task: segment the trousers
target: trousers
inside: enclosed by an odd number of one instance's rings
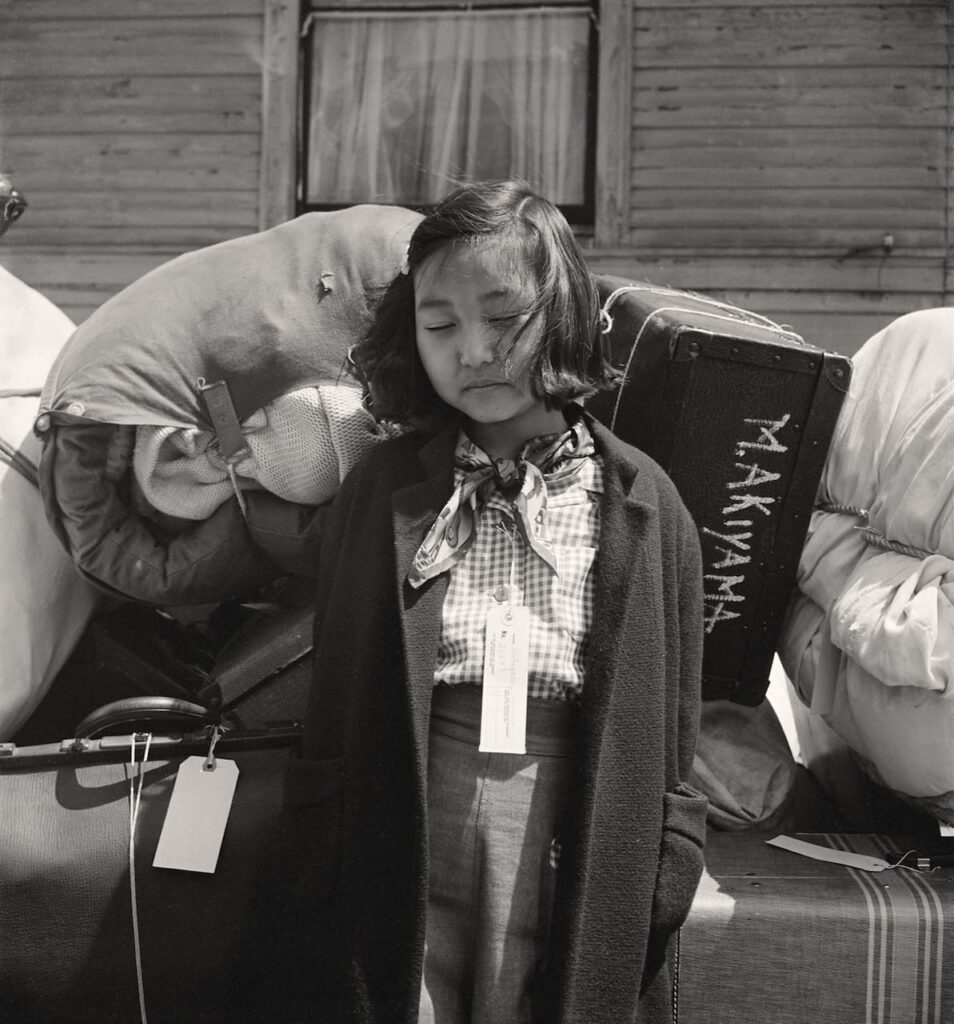
[[[436,687],[432,706],[428,763],[429,885],[424,967],[418,1024],[531,1024],[538,1019],[541,975],[546,955],[567,796],[572,777],[576,711],[574,704],[551,700],[531,699],[528,705],[526,754],[479,752],[481,687],[466,685]]]

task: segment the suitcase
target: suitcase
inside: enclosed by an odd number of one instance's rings
[[[677,1020],[692,1024],[830,1024],[867,1021],[888,1024],[945,1024],[954,1018],[954,866],[927,872],[903,867],[876,873],[810,859],[765,844],[764,836],[710,833],[706,849],[706,867],[691,910],[678,938]],[[877,856],[894,864],[909,847],[925,841],[878,834],[829,834],[799,837],[819,845]]]
[[[67,733],[80,718],[104,704],[132,697],[159,696],[189,700],[217,711],[230,726],[243,728],[260,727],[273,723],[300,720],[304,715],[311,678],[313,604],[309,601],[263,610],[228,604],[216,608],[213,628],[201,631],[180,622],[161,610],[138,604],[123,605],[92,620],[80,641],[39,706],[12,739],[21,746],[47,742]]]
[[[234,759],[239,768],[238,782],[215,872],[208,875],[151,866],[179,763],[189,754],[208,755],[214,712],[174,698],[138,698],[100,708],[61,743],[22,747],[7,742],[0,747],[0,1020],[34,1024],[62,1021],[102,1024],[148,1020],[153,1024],[217,1024],[238,1019],[228,1007],[234,988],[233,968],[255,918],[256,878],[280,817],[285,764],[298,748],[300,731],[292,727],[226,732],[215,744],[214,757]],[[129,866],[131,784],[139,770],[130,765],[131,730],[155,730],[144,771],[140,810],[135,829],[135,891]],[[141,1014],[132,906],[136,905],[145,1014]],[[144,736],[138,735],[138,761],[142,763]]]
[[[314,605],[310,600],[307,604],[254,615],[219,650],[208,682],[196,695],[198,703],[220,710],[225,721],[242,728],[303,720],[312,680],[312,664]]]
[[[605,338],[609,360],[624,373],[622,386],[589,399],[587,408],[624,440],[645,451],[669,473],[699,528],[705,575],[704,699],[726,698],[754,706],[764,698],[784,611],[795,582],[795,575],[831,436],[850,381],[850,360],[807,345],[800,337],[764,318],[694,294],[597,275],[596,281],[611,326]]]

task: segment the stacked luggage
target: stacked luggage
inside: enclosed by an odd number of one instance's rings
[[[51,526],[81,575],[108,598],[41,708],[0,751],[0,797],[10,822],[31,802],[51,803],[61,838],[72,814],[96,818],[99,838],[117,831],[135,782],[142,786],[143,826],[128,864],[154,928],[165,907],[193,905],[224,929],[197,1020],[221,1021],[228,988],[228,954],[252,911],[248,881],[307,698],[312,633],[306,574],[322,507],[359,452],[379,439],[347,368],[347,351],[366,322],[373,293],[393,276],[417,215],[356,208],[377,235],[355,256],[354,222],[313,214],[266,233],[174,261],[116,297],[75,334],[49,377],[36,427],[44,442],[40,482]],[[622,386],[591,401],[590,410],[620,436],[655,457],[673,479],[701,531],[705,579],[704,710],[694,781],[709,794],[713,828],[766,830],[782,819],[798,770],[765,698],[831,442],[851,382],[851,364],[756,314],[683,291],[599,276],[609,359],[624,372]],[[708,871],[683,934],[681,984],[692,1021],[727,1020],[745,1001],[733,987],[707,1003],[710,968],[725,953],[724,930],[735,927],[745,959],[726,961],[723,970],[745,988],[754,943],[775,935],[779,962],[800,963],[803,928],[813,928],[812,941],[839,922],[810,915],[812,901],[836,898],[859,923],[854,943],[908,923],[893,915],[925,903],[954,909],[954,885],[944,874],[877,905],[870,886],[832,870],[795,870],[797,885],[761,885],[791,869],[791,853],[764,850],[763,835],[715,835]],[[81,1020],[120,1020],[137,995],[129,954],[105,942],[126,904],[118,897],[94,905],[57,890],[69,850],[56,838],[41,843],[44,872],[31,872],[32,838],[18,848],[17,892],[30,880],[50,916],[54,904],[85,923],[57,979],[33,974],[20,952],[0,950],[0,962],[14,965],[2,980],[6,1002],[26,1020],[46,998],[65,1008],[76,993],[114,992]],[[181,755],[213,757],[231,746],[255,795],[241,834],[223,845],[219,875],[198,879],[151,868],[151,851]],[[308,451],[312,435],[271,429],[286,397],[311,389],[319,396],[321,417],[296,421],[319,425],[329,472],[304,487],[277,485],[280,443]],[[925,982],[924,1019],[954,1011],[951,976],[938,962]],[[114,891],[128,865],[115,856],[83,882],[90,892]],[[263,247],[285,255],[272,268],[279,278],[297,282],[290,297],[259,280]],[[148,986],[177,968],[159,946],[150,950]],[[211,304],[195,288],[221,276],[230,283]],[[175,1001],[157,1001],[152,1020],[177,1020]],[[27,910],[3,897],[7,926]],[[180,498],[189,488],[201,493],[186,517]],[[850,1015],[863,997],[853,989],[838,1017]],[[142,744],[146,731],[159,737],[150,756]],[[227,885],[236,890],[236,902],[221,899]],[[212,938],[199,928],[196,949]]]

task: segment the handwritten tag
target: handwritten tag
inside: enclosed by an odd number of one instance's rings
[[[207,757],[190,756],[180,765],[153,861],[154,867],[209,873],[214,874],[238,778],[238,767],[234,761],[214,758],[212,769],[207,769]]]
[[[783,835],[779,835],[766,843],[812,859],[856,868],[867,871],[878,872],[894,867],[885,860],[868,855],[828,848]]]
[[[480,752],[525,753],[528,679],[529,637],[530,633],[529,610],[523,606],[493,603],[488,610],[486,624],[481,720]]]

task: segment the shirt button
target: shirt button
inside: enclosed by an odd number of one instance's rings
[[[49,415],[44,413],[38,416],[35,422],[35,427],[36,431],[43,433],[47,432],[50,428],[51,423]]]
[[[86,407],[80,402],[72,402],[66,407],[66,412],[71,415],[78,416],[83,416]]]
[[[506,585],[500,585],[494,590],[493,595],[494,599],[499,603],[503,603],[507,601],[509,596],[509,587]]]

